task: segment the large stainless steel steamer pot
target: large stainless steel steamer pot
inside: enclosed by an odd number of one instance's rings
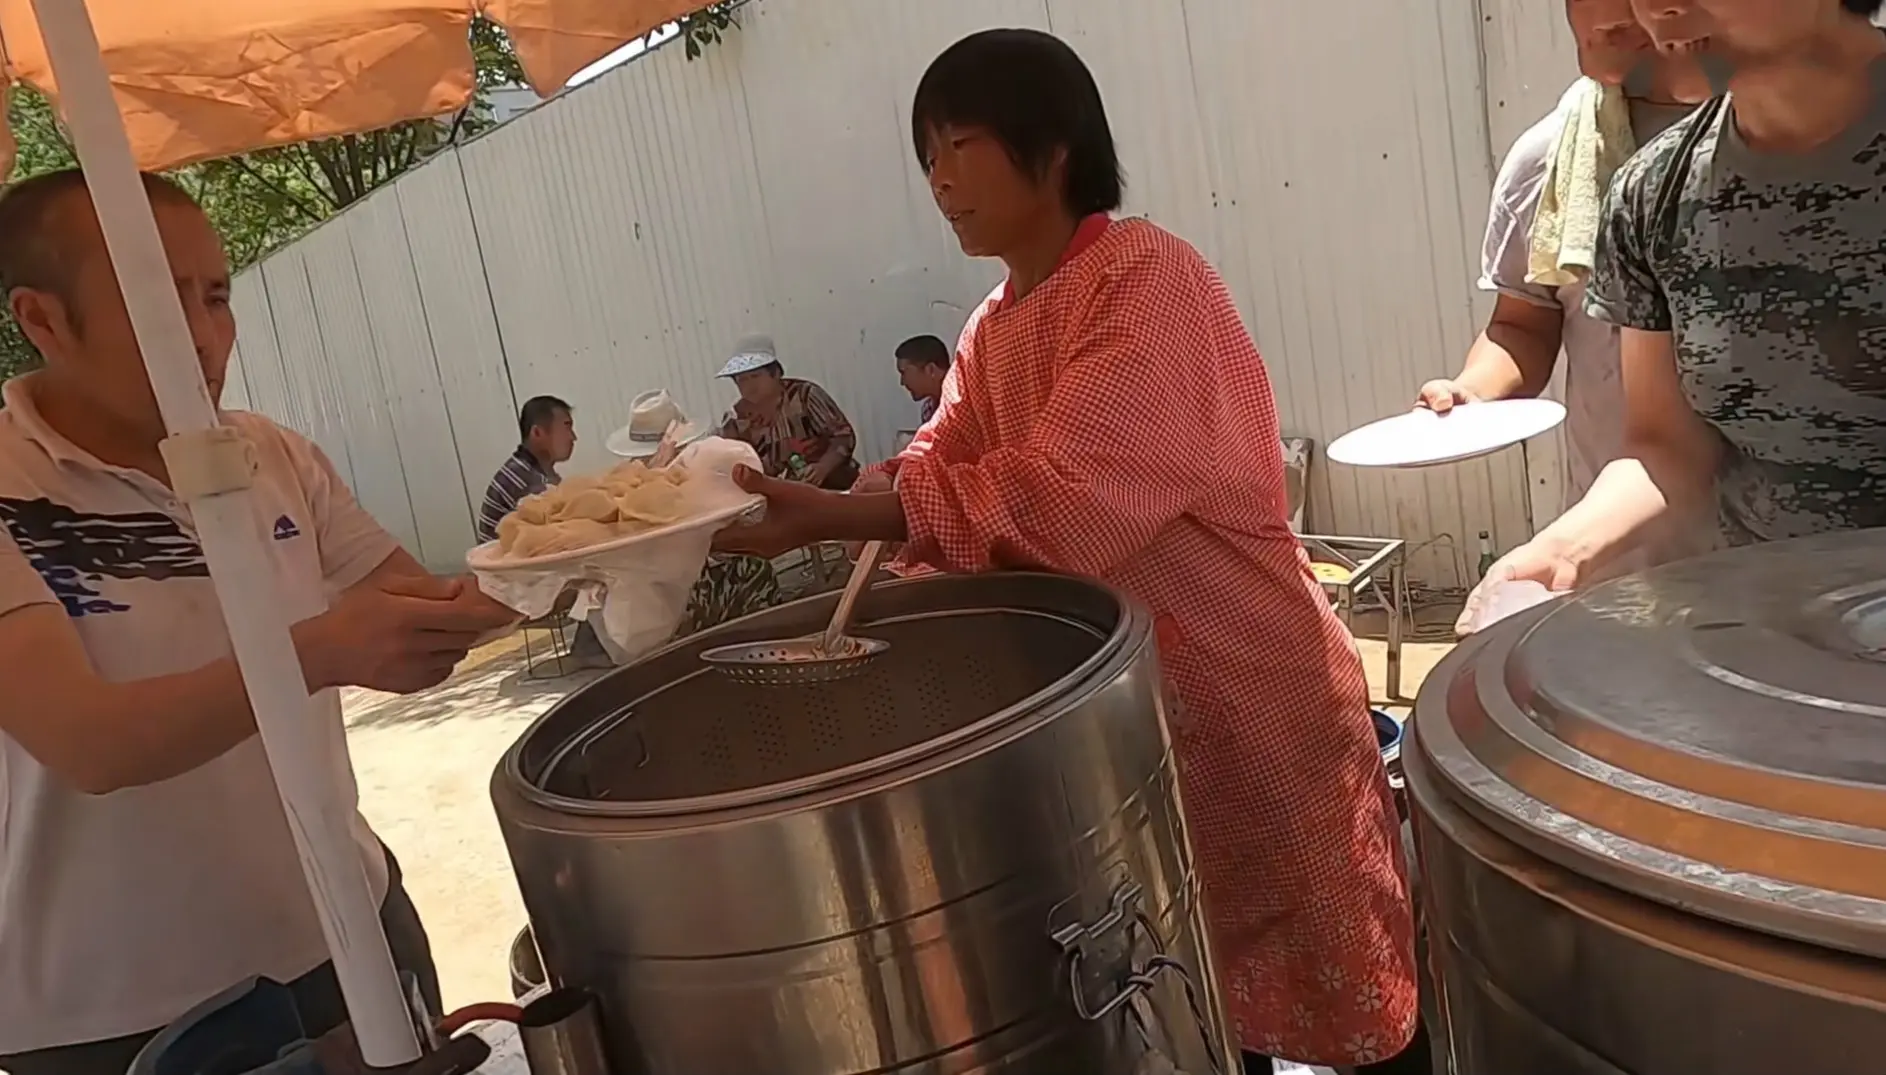
[[[1886,532],[1865,532],[1731,551],[1606,584],[1580,598],[1535,609],[1462,645],[1423,685],[1404,758],[1420,850],[1428,927],[1458,1075],[1835,1075],[1886,1070],[1886,670]]]
[[[865,1073],[1122,1073],[1173,1069],[1193,1075],[1237,1071],[1207,948],[1147,613],[1100,584],[1042,574],[929,577],[880,585],[861,601],[858,630],[892,646],[864,675],[840,683],[772,688],[734,682],[700,665],[698,652],[712,646],[813,632],[830,617],[836,594],[803,600],[686,640],[582,689],[538,721],[505,757],[493,779],[493,799],[550,981],[593,988],[603,997],[606,1036],[619,1075],[858,1075]]]

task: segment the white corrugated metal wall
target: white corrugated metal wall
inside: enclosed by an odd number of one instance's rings
[[[1485,308],[1472,289],[1493,153],[1555,99],[1570,71],[1552,39],[1561,0],[1486,0],[1485,23],[1477,5],[1381,0],[1361,19],[1348,5],[1244,0],[763,0],[743,9],[740,29],[696,62],[663,48],[430,163],[240,278],[240,362],[228,396],[308,433],[328,451],[368,508],[430,565],[453,566],[471,541],[470,515],[490,474],[514,444],[516,403],[539,392],[565,396],[578,406],[578,470],[606,462],[600,443],[641,390],[666,385],[697,419],[713,420],[732,396],[711,374],[740,333],[771,331],[791,372],[824,382],[859,425],[866,455],[880,456],[916,417],[891,372],[891,348],[918,331],[953,337],[999,270],[964,258],[935,212],[908,145],[907,106],[918,75],[940,48],[980,27],[1031,24],[1067,37],[1091,63],[1106,95],[1130,178],[1130,205],[1195,242],[1223,271],[1267,357],[1287,433],[1326,442],[1352,426],[1406,406],[1420,381],[1456,368]],[[1450,585],[1483,528],[1505,547],[1525,536],[1527,486],[1518,452],[1484,461],[1396,476],[1318,465],[1312,481],[1311,522],[1318,530],[1432,542],[1416,560],[1416,576]]]

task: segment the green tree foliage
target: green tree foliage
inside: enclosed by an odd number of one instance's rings
[[[0,381],[38,366],[38,356],[22,333],[13,318],[4,311],[0,311]]]
[[[18,142],[18,156],[14,174],[24,176],[70,167],[77,162],[70,145],[60,130],[50,105],[40,95],[24,90],[16,90],[9,101],[8,120]],[[0,308],[0,380],[37,365],[38,357],[9,314]]]
[[[724,33],[737,27],[735,20],[735,11],[746,0],[729,0],[729,2],[712,4],[696,14],[682,19],[677,25],[680,37],[684,43],[686,58],[691,61],[700,57],[707,46],[719,43]]]
[[[411,121],[371,132],[270,149],[191,165],[170,175],[199,201],[225,240],[233,266],[239,270],[257,262],[441,150],[492,126],[489,91],[524,83],[523,71],[502,29],[481,19],[473,22],[472,41],[478,84],[472,102],[457,114],[439,119]],[[19,145],[15,179],[76,165],[76,157],[47,99],[23,87],[13,93],[8,116]],[[677,29],[691,60],[735,26],[734,11],[743,0],[728,0],[682,20]],[[0,380],[35,366],[39,359],[4,309],[0,309]]]
[[[491,126],[489,90],[524,82],[524,73],[502,30],[480,18],[473,23],[472,38],[478,84],[470,105],[445,119],[412,121],[371,132],[268,149],[204,163],[190,170],[211,198],[221,198],[225,210],[238,212],[241,237],[224,230],[232,245],[231,256],[240,266],[261,258],[335,212],[358,201],[442,149]],[[225,222],[211,211],[219,226]]]

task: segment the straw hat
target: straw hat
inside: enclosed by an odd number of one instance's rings
[[[679,423],[683,428],[677,432],[677,445],[695,438],[685,414],[667,391],[658,389],[641,394],[632,401],[629,423],[608,437],[606,447],[614,455],[629,458],[644,458],[654,455],[659,448],[663,437],[672,424]]]
[[[734,349],[733,353],[716,376],[722,378],[730,378],[759,369],[778,362],[777,351],[772,338],[766,335],[750,335],[741,339]]]

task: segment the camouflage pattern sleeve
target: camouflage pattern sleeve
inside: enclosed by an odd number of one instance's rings
[[[1662,139],[1633,157],[1616,174],[1605,198],[1595,257],[1586,292],[1585,310],[1592,317],[1617,326],[1651,332],[1668,332],[1673,327],[1665,290],[1656,277],[1649,254],[1654,227],[1649,164],[1657,149],[1667,145]]]

